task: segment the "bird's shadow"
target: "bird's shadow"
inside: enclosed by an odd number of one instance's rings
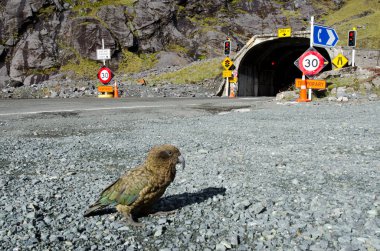
[[[215,196],[220,194],[225,196],[226,188],[222,187],[216,188],[218,187],[209,187],[193,193],[188,193],[188,192],[180,194],[172,195],[162,198],[154,204],[148,214],[153,214],[161,212],[168,212],[176,210],[194,204],[198,204],[207,200]],[[115,208],[105,208],[107,209],[100,210],[91,214],[92,215],[103,215],[117,212]],[[137,216],[139,217],[146,216],[146,214]]]
[[[161,199],[152,207],[152,211],[149,213],[166,212],[175,210],[194,204],[198,204],[220,194],[225,196],[226,189],[223,187],[218,188],[216,187],[209,187],[193,193],[188,193],[188,192],[180,194],[167,196]]]

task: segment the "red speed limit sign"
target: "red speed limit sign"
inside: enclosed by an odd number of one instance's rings
[[[320,53],[313,48],[310,48],[305,52],[295,61],[295,65],[302,71],[304,75],[308,76],[312,76],[317,74],[325,67],[328,62]]]
[[[113,78],[113,74],[111,70],[108,68],[104,66],[98,71],[98,72],[97,76],[101,83],[106,84],[108,84],[111,80]]]

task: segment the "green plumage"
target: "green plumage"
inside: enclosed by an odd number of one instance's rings
[[[184,161],[178,149],[171,145],[160,145],[152,148],[144,164],[130,170],[112,184],[103,190],[98,201],[91,205],[84,215],[87,216],[91,214],[95,211],[110,206],[116,206],[117,210],[126,216],[131,217],[131,214],[139,213],[148,209],[157,199],[161,197],[170,183],[174,180],[176,171],[176,163],[182,163],[184,167]]]

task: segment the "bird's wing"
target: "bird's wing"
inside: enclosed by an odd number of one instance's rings
[[[99,201],[103,204],[112,205],[120,204],[125,205],[131,205],[135,201],[136,201],[139,196],[140,192],[149,184],[149,178],[147,174],[143,172],[130,172],[120,178],[112,184],[105,189],[101,194]]]

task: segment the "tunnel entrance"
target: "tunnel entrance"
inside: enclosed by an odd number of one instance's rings
[[[291,38],[284,38],[271,40],[263,42],[254,46],[245,54],[240,63],[238,70],[239,81],[238,82],[238,96],[274,96],[279,92],[287,90],[294,84],[295,78],[301,78],[303,73],[294,65],[294,61],[298,59],[310,46],[310,42],[309,38],[293,37]],[[330,62],[323,70],[324,71],[332,69],[330,56],[324,48],[314,48],[320,53]]]

